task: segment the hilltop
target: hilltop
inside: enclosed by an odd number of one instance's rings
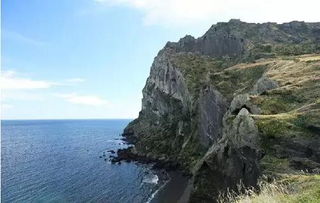
[[[285,183],[285,187],[290,186],[290,193],[280,197],[289,202],[320,201],[320,31],[320,23],[291,22],[282,24],[270,23],[256,24],[243,22],[239,20],[230,20],[229,22],[215,24],[201,37],[196,39],[188,35],[176,42],[168,42],[155,58],[150,73],[143,91],[142,108],[138,118],[131,122],[124,131],[124,136],[135,145],[127,151],[136,156],[171,164],[191,175],[192,190],[189,202],[213,202],[226,193],[228,188],[237,192],[237,186],[240,182],[244,188],[253,187],[258,189],[259,181],[278,183]]]

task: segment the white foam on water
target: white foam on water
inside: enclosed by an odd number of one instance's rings
[[[164,181],[166,182],[162,185],[153,193],[151,195],[146,202],[146,203],[150,203],[154,198],[158,192],[162,190],[167,184],[169,181],[168,179],[167,181]]]
[[[149,174],[145,176],[142,181],[144,183],[154,184],[158,184],[159,178],[157,175],[153,174]]]

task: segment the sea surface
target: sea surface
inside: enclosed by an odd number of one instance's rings
[[[123,162],[119,165],[110,163],[107,158],[112,154],[109,150],[116,150],[127,146],[121,139],[121,133],[130,120],[17,120],[6,120],[1,122],[2,126],[1,131],[2,136],[1,151],[2,169],[1,178],[1,202],[8,202],[109,202],[114,203],[139,202],[149,202],[165,183],[161,181],[154,171],[147,165]]]

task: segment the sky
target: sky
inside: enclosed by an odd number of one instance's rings
[[[320,21],[320,4],[318,0],[210,0],[27,0],[2,0],[1,43],[1,119],[60,119],[115,118],[136,118],[141,108],[142,90],[149,73],[151,64],[158,51],[169,41],[176,41],[187,34],[199,37],[213,24],[217,22],[226,22],[233,18],[248,22],[288,22],[294,20],[313,22]]]

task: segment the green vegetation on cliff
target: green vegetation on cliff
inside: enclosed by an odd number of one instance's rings
[[[225,23],[214,24],[205,35],[197,39],[187,36],[176,43],[168,43],[164,49],[160,51],[152,66],[150,75],[143,91],[143,107],[138,119],[132,122],[126,129],[126,133],[136,138],[135,148],[137,153],[156,159],[175,162],[194,175],[192,196],[190,200],[196,202],[215,202],[219,191],[226,192],[227,188],[235,189],[237,183],[243,181],[245,187],[256,186],[258,177],[267,177],[267,183],[262,186],[259,192],[248,190],[252,193],[238,196],[232,193],[232,200],[238,202],[320,202],[319,191],[320,151],[320,23],[293,22],[284,24],[267,23],[263,24],[246,23],[236,20]],[[272,197],[267,198],[268,191],[273,193]]]

